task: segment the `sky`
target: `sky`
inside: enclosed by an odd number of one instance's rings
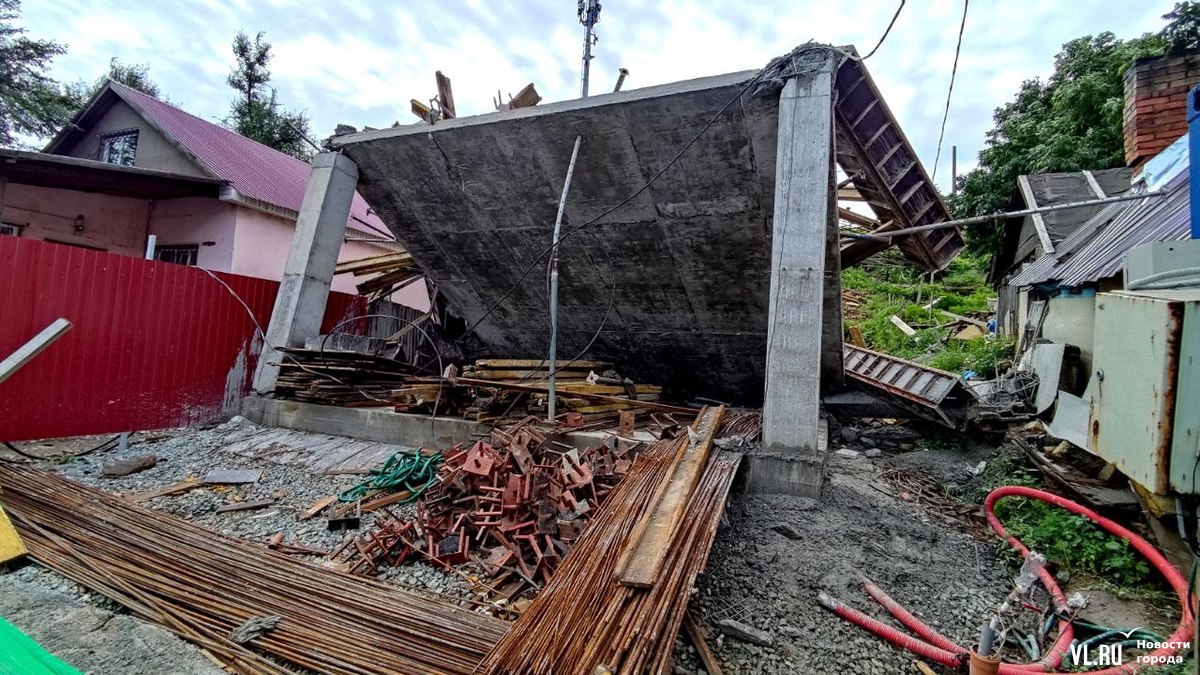
[[[459,116],[492,112],[497,89],[506,98],[533,81],[546,102],[578,98],[583,36],[574,1],[558,0],[322,1],[318,0],[24,0],[22,22],[33,38],[57,40],[69,49],[55,61],[50,74],[63,82],[97,78],[111,59],[148,65],[151,77],[176,106],[215,122],[226,116],[233,93],[224,80],[233,64],[230,44],[237,31],[262,32],[273,47],[272,83],[285,107],[307,111],[314,136],[326,138],[338,123],[377,127],[417,121],[409,111],[411,98],[426,101],[436,95],[434,70],[451,77]],[[603,0],[592,65],[591,93],[610,92],[620,66],[630,70],[625,89],[757,68],[807,40],[854,45],[865,55],[880,39],[900,0],[758,2],[714,0]],[[936,183],[949,191],[951,146],[957,146],[960,174],[974,166],[995,108],[1010,100],[1024,79],[1049,76],[1060,45],[1076,37],[1108,31],[1125,38],[1160,29],[1171,0],[974,0],[969,9]],[[866,66],[929,171],[932,172],[964,3],[957,0],[908,0],[885,42]]]

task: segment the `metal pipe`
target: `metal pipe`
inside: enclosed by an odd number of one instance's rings
[[[1128,194],[1100,199],[1046,206],[1009,212],[1003,212],[883,232],[863,233],[840,231],[840,235],[853,238],[889,242],[893,238],[917,233],[986,222],[996,220],[1049,212],[1149,198],[1166,196],[1166,192],[1157,191],[1138,194]]]
[[[613,92],[615,93],[620,91],[622,87],[625,80],[629,73],[628,69],[621,67],[619,70],[619,75],[615,86]]]
[[[556,367],[557,335],[559,245],[562,221],[567,197],[572,179],[581,142],[581,136],[576,136],[558,208],[553,234],[550,267],[550,289],[549,308],[551,329],[549,344],[548,367],[549,371],[548,386],[548,421],[553,422],[556,412],[555,375]]]
[[[1200,85],[1192,88],[1188,95],[1187,106],[1189,165],[1190,215],[1191,219],[1191,239],[1200,239]]]

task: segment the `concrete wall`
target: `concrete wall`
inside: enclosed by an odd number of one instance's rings
[[[94,160],[98,158],[101,134],[133,128],[140,130],[134,164],[138,167],[153,169],[194,176],[207,176],[199,167],[161,134],[152,127],[136,112],[122,101],[117,101],[85,136],[61,154]]]
[[[136,199],[58,189],[15,184],[9,184],[6,191],[0,221],[24,226],[20,237],[36,240],[46,240],[98,249],[114,253],[142,257],[144,250],[150,209],[149,202]],[[81,230],[76,229],[76,216],[83,216]]]
[[[237,206],[214,199],[197,197],[157,201],[153,206],[150,222],[150,233],[157,235],[157,246],[184,245],[198,245],[198,266],[215,271],[232,271]]]

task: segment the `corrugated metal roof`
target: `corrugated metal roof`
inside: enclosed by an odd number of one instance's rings
[[[1187,239],[1190,235],[1190,205],[1187,167],[1185,165],[1165,188],[1166,196],[1112,204],[1080,226],[1056,248],[1055,253],[1043,256],[1013,278],[1010,285],[1023,286],[1052,282],[1071,287],[1093,283],[1119,273],[1123,265],[1126,252],[1135,246],[1150,242]]]

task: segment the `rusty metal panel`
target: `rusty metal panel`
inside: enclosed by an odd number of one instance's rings
[[[63,316],[72,322],[74,329],[0,386],[0,440],[11,441],[170,427],[211,421],[236,412],[249,387],[261,342],[245,309],[224,287],[196,268],[8,236],[0,238],[0,354],[8,354],[53,320]],[[250,308],[259,324],[266,328],[279,282],[216,272]],[[325,316],[326,324],[365,312],[365,298],[333,293]]]
[[[1170,486],[1174,491],[1185,494],[1197,494],[1200,490],[1200,414],[1200,297],[1196,301],[1188,302],[1184,310],[1184,324],[1181,336],[1177,378],[1174,428],[1170,470]]]
[[[1119,292],[1098,294],[1096,304],[1091,413],[1088,426],[1089,446],[1097,455],[1114,464],[1131,479],[1158,494],[1167,494],[1174,436],[1178,431],[1176,421],[1181,354],[1186,348],[1190,357],[1195,347],[1183,344],[1185,306],[1200,303],[1200,292],[1172,291],[1168,292]],[[1182,386],[1195,388],[1195,381]]]
[[[845,368],[848,375],[860,381],[923,405],[931,407],[938,407],[961,382],[956,375],[879,352],[846,344],[844,348]]]

